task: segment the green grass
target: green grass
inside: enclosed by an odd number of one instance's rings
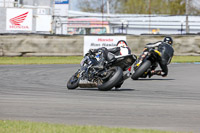
[[[189,63],[196,62],[200,62],[200,56],[175,56],[172,58],[172,62],[183,63]]]
[[[60,124],[56,124],[40,123],[33,122],[17,121],[4,121],[0,120],[0,133],[174,133],[176,132],[171,132],[154,130],[142,129],[144,130],[137,129],[119,128],[111,128],[99,126],[72,126]]]
[[[10,64],[14,64],[12,65],[17,64],[79,64],[81,60],[84,57],[80,56],[69,56],[65,57],[0,57],[0,63],[1,65]]]
[[[81,60],[84,57],[80,56],[69,56],[65,57],[0,57],[0,65],[13,64],[13,65],[16,64],[79,64]],[[200,62],[200,56],[174,56],[172,60],[172,62],[182,63],[191,62]]]

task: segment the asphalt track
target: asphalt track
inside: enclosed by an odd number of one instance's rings
[[[126,80],[119,92],[114,90],[106,92],[99,91],[95,88],[89,88],[73,90],[67,90],[66,83],[69,78],[79,67],[79,65],[0,65],[0,120],[22,120],[69,124],[84,125],[100,125],[112,127],[121,127],[149,129],[157,129],[171,131],[192,131],[198,133],[200,132],[200,65],[196,64],[171,64],[169,67],[170,72],[168,77],[164,78],[156,76],[151,79],[147,79],[134,81],[130,79]]]

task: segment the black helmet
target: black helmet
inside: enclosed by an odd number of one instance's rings
[[[163,42],[167,43],[171,45],[173,45],[173,39],[170,37],[165,37],[163,41]]]

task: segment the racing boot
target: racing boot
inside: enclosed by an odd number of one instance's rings
[[[115,90],[118,91],[119,91],[119,89],[122,85],[124,82],[123,81],[121,82],[115,86]]]
[[[149,74],[148,76],[149,76],[150,79],[153,75],[159,75],[160,76],[162,71],[160,70],[154,71],[156,70],[152,70]]]

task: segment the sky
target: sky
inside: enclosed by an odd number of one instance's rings
[[[77,8],[78,2],[78,0],[69,0],[70,4],[70,10],[72,10],[79,11],[78,6]]]
[[[193,6],[194,6],[199,9],[200,9],[200,0],[193,0]]]

